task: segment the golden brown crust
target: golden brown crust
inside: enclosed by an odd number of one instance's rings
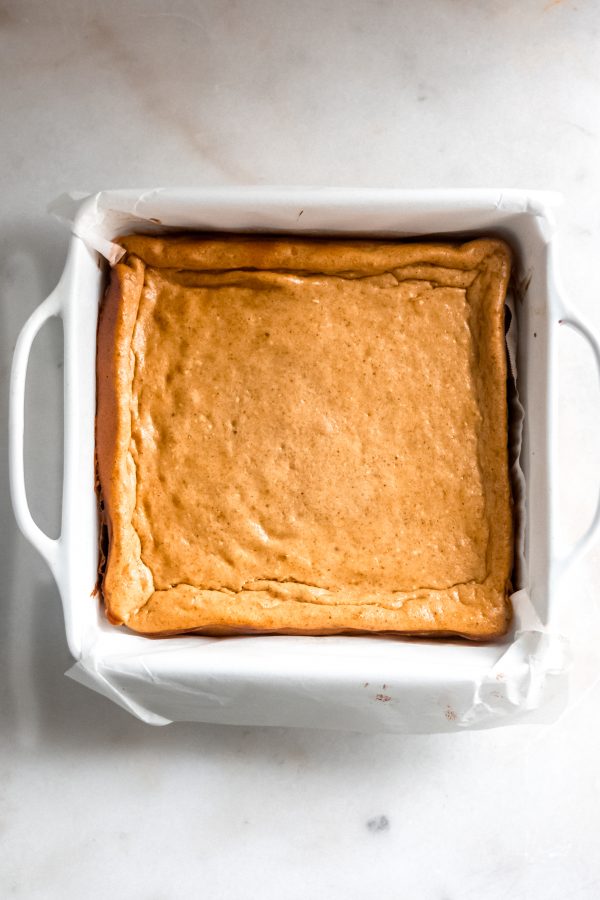
[[[140,260],[133,259],[130,264],[118,264],[112,271],[111,280],[100,314],[97,344],[97,388],[96,455],[109,542],[108,559],[102,587],[108,618],[115,624],[123,623],[118,608],[114,608],[109,599],[124,592],[132,603],[144,603],[152,584],[151,575],[141,561],[139,538],[132,524],[132,517],[135,504],[135,468],[130,451],[131,423],[130,403],[133,362],[130,348],[144,276],[144,267]]]
[[[128,254],[114,269],[101,313],[98,337],[97,459],[110,541],[103,591],[109,619],[150,635],[196,630],[214,633],[266,632],[320,634],[358,631],[440,635],[455,634],[481,639],[504,634],[511,614],[507,596],[512,560],[512,527],[507,455],[507,412],[503,310],[511,257],[503,241],[479,240],[463,245],[255,238],[164,238],[131,236],[121,241]],[[241,408],[239,429],[231,407],[244,389],[255,394]],[[257,396],[268,381],[279,384],[279,393],[263,402]],[[300,443],[275,454],[273,439]],[[300,503],[300,486],[308,485],[309,510]],[[422,442],[413,453],[407,430]],[[316,398],[310,378],[314,372],[321,385]],[[419,508],[426,537],[417,533]],[[331,505],[326,515],[319,506],[325,497]],[[255,343],[265,335],[273,350]],[[362,505],[361,491],[370,491],[370,502]],[[294,409],[300,432],[289,422]],[[188,342],[182,361],[179,342]]]

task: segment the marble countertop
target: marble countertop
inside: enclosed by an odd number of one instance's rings
[[[559,216],[559,257],[566,293],[600,334],[600,7],[594,0],[503,2],[321,0],[225,0],[80,3],[75,0],[8,0],[0,9],[0,115],[3,157],[0,217],[0,552],[2,629],[0,635],[0,895],[4,897],[169,900],[173,898],[418,898],[422,900],[588,900],[600,893],[600,778],[597,760],[600,741],[600,547],[589,552],[563,589],[561,625],[573,646],[572,699],[557,723],[446,735],[399,736],[199,725],[145,726],[114,705],[62,676],[70,664],[57,589],[44,563],[16,531],[8,498],[6,451],[7,379],[14,341],[25,319],[55,285],[64,264],[69,235],[45,208],[62,191],[159,185],[288,184],[390,187],[521,187],[562,190],[566,200]],[[560,498],[563,539],[573,541],[591,519],[600,481],[600,394],[591,352],[576,334],[564,333],[560,348]],[[39,335],[28,381],[26,456],[30,502],[39,524],[57,534],[60,504],[62,336],[56,323]]]

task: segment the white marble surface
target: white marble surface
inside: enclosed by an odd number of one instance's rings
[[[16,532],[8,502],[6,475],[6,384],[10,355],[20,325],[58,280],[69,235],[45,213],[47,203],[63,190],[129,186],[267,183],[386,186],[520,186],[560,189],[567,199],[559,221],[563,279],[574,304],[600,333],[600,6],[593,0],[387,2],[258,0],[143,2],[3,2],[0,8],[0,128],[2,152],[0,223],[1,490],[0,551],[1,583],[0,896],[26,898],[307,898],[455,900],[565,900],[600,896],[600,825],[599,548],[589,553],[564,592],[562,622],[575,651],[572,704],[559,723],[449,736],[372,736],[291,730],[179,725],[154,730],[62,676],[69,663],[56,588],[44,564]],[[565,333],[561,349],[561,498],[565,541],[577,536],[589,520],[600,480],[600,393],[590,351],[576,336]],[[50,327],[39,338],[29,380],[27,450],[31,503],[42,526],[57,531],[60,487],[61,330]]]

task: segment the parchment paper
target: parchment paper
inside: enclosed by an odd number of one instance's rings
[[[521,720],[551,720],[565,704],[569,655],[566,639],[541,622],[529,598],[524,543],[526,517],[524,476],[519,462],[524,416],[517,389],[517,316],[512,295],[508,300],[507,351],[511,369],[510,410],[510,457],[516,521],[514,617],[512,630],[504,642],[484,647],[462,642],[413,641],[381,637],[261,637],[213,638],[190,636],[151,640],[108,626],[99,610],[97,622],[85,630],[78,659],[67,675],[106,696],[148,723],[164,724],[177,719],[242,724],[298,725],[376,731],[433,732],[487,727]],[[155,188],[151,191],[102,193],[87,201],[81,213],[79,195],[62,195],[50,208],[93,251],[114,264],[123,252],[113,240],[116,235],[132,230],[161,232],[173,228],[265,230],[407,235],[453,232],[485,228],[485,222],[503,221],[516,212],[539,216],[544,240],[550,239],[543,198],[511,192],[470,192],[468,203],[440,203],[436,213],[435,196],[407,211],[401,223],[394,225],[393,210],[372,215],[366,194],[360,219],[352,203],[340,229],[339,203],[345,194],[331,192],[331,205],[310,207],[301,191],[302,228],[289,200],[278,205],[271,192],[267,212],[236,208],[236,192],[205,192],[204,207],[193,193]]]

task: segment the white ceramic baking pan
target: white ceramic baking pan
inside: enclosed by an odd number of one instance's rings
[[[567,305],[559,289],[553,261],[553,208],[557,195],[516,190],[439,191],[222,188],[105,192],[83,200],[72,215],[73,237],[61,282],[25,324],[15,348],[10,398],[10,457],[13,506],[21,530],[46,560],[62,596],[68,645],[76,663],[68,674],[110,698],[149,723],[162,724],[175,720],[415,732],[454,730],[553,717],[565,702],[565,641],[554,632],[557,582],[569,564],[586,548],[600,525],[600,504],[584,537],[570,550],[558,547],[555,530],[556,342],[561,322],[577,330],[590,344],[600,369],[599,341]],[[456,239],[491,233],[506,237],[516,251],[522,290],[516,308],[518,323],[518,386],[525,413],[521,462],[525,478],[525,567],[520,591],[514,596],[515,624],[504,641],[487,644],[374,637],[299,637],[281,636],[214,638],[195,636],[151,640],[108,625],[94,589],[97,575],[97,518],[94,485],[95,345],[98,308],[104,281],[102,259],[116,256],[112,238],[132,230],[163,230],[171,228],[216,230],[394,236],[443,235]],[[52,540],[34,523],[27,504],[23,465],[23,432],[26,371],[32,343],[42,325],[52,316],[61,317],[64,330],[64,477],[61,537]]]

